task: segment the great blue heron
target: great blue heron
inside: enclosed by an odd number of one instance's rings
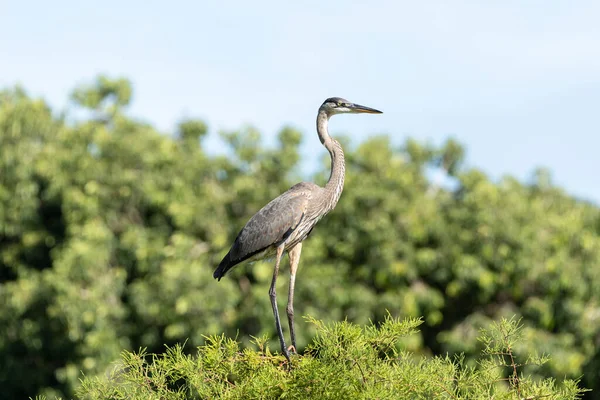
[[[330,137],[327,127],[329,118],[333,115],[344,113],[381,113],[381,111],[349,102],[343,98],[333,97],[325,100],[318,110],[317,121],[317,131],[320,141],[329,152],[331,157],[331,171],[329,179],[324,188],[309,182],[298,183],[266,205],[253,216],[241,230],[230,249],[214,272],[214,278],[219,280],[233,267],[245,261],[254,261],[275,256],[275,265],[269,293],[282,352],[289,362],[289,351],[286,346],[278,311],[276,296],[276,284],[282,255],[286,250],[289,256],[291,272],[289,286],[287,313],[293,350],[296,351],[293,302],[295,280],[303,241],[310,233],[319,220],[335,207],[343,190],[345,167],[344,154],[340,143]]]

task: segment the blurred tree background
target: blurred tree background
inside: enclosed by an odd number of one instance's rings
[[[270,261],[237,268],[218,284],[211,273],[246,220],[263,205],[301,179],[324,184],[330,170],[326,150],[317,176],[304,177],[298,174],[300,131],[282,128],[277,148],[264,148],[259,132],[249,127],[222,135],[230,157],[207,154],[202,144],[208,128],[203,121],[184,120],[171,136],[126,115],[133,89],[127,80],[99,77],[93,84],[75,89],[71,98],[79,117],[74,123],[17,87],[0,92],[0,368],[0,381],[5,398],[25,398],[39,394],[71,396],[81,377],[105,373],[123,349],[147,348],[149,352],[161,352],[165,346],[185,342],[190,351],[204,342],[204,335],[224,333],[248,344],[252,335],[275,334],[268,292],[272,270]],[[600,398],[600,207],[578,200],[554,185],[546,170],[536,171],[530,183],[507,177],[495,183],[477,169],[463,167],[464,148],[450,139],[439,148],[408,139],[398,147],[385,136],[376,136],[358,145],[343,137],[348,163],[345,191],[336,209],[319,224],[305,245],[296,291],[296,313],[328,321],[347,320],[361,324],[385,319],[387,309],[393,316],[425,317],[420,333],[405,344],[408,349],[424,354],[464,353],[469,360],[484,346],[476,340],[479,328],[502,317],[523,317],[525,339],[515,351],[535,351],[552,355],[543,372],[546,376],[578,378],[583,375],[582,386],[593,389],[588,398]],[[299,319],[297,326],[301,348],[313,337],[315,327]],[[278,291],[287,293],[286,267]],[[305,140],[318,140],[307,131]]]

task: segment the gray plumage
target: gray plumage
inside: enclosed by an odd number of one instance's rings
[[[239,233],[232,247],[215,272],[214,277],[219,280],[233,267],[244,261],[252,261],[270,257],[275,254],[275,250],[280,244],[285,243],[286,250],[304,239],[318,220],[313,206],[310,210],[308,205],[313,197],[313,193],[317,193],[323,189],[312,183],[302,182],[297,184],[267,204],[253,216]]]
[[[229,251],[222,260],[212,276],[219,281],[230,269],[241,263],[276,256],[276,262],[270,292],[271,301],[282,351],[289,362],[289,351],[285,345],[277,308],[275,286],[282,254],[287,251],[289,255],[291,271],[287,311],[293,348],[296,349],[293,315],[293,297],[295,277],[303,241],[310,233],[319,220],[333,209],[337,203],[343,190],[345,170],[344,154],[340,143],[329,136],[327,128],[329,118],[333,115],[341,113],[382,113],[378,110],[348,102],[343,98],[333,97],[328,99],[320,106],[317,118],[317,131],[320,141],[331,155],[331,174],[324,188],[313,183],[305,182],[298,183],[267,204],[252,217],[240,231]]]

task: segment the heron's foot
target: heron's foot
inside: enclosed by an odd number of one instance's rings
[[[290,351],[293,352],[295,354],[297,354],[297,351],[295,345],[290,345],[287,349],[289,353]]]
[[[289,349],[285,348],[281,350],[283,350],[283,354],[287,360],[289,366],[291,367],[291,362]]]

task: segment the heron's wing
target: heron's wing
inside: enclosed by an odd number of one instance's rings
[[[303,182],[294,186],[267,204],[251,218],[239,233],[229,252],[225,257],[215,272],[215,277],[223,276],[230,268],[239,263],[282,243],[298,226],[304,217],[310,199],[317,185]]]
[[[284,241],[298,225],[301,221],[305,213],[310,196],[310,192],[307,192],[302,186],[296,185],[267,204],[252,217],[240,232],[231,250],[231,255],[232,261],[236,261],[248,258],[257,253],[263,251],[269,247],[277,245]]]

